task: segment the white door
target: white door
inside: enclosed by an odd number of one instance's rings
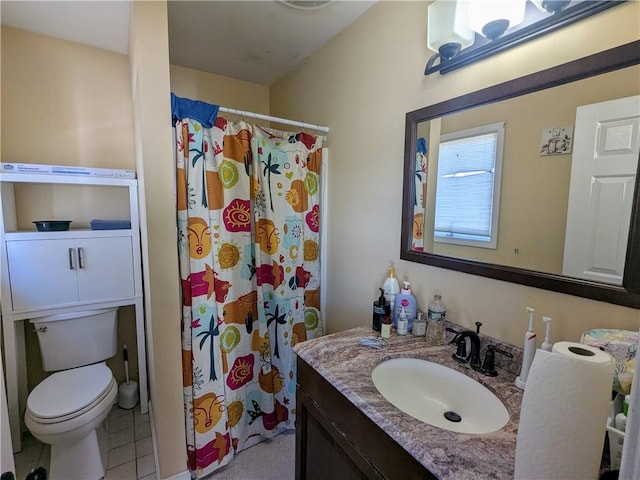
[[[15,311],[35,310],[47,307],[63,306],[77,303],[78,297],[74,243],[73,239],[60,239],[58,240],[19,240],[7,242],[8,263],[13,307]]]
[[[564,253],[563,275],[612,284],[622,285],[630,220],[639,152],[640,95],[581,107],[577,108]]]
[[[78,255],[78,294],[80,302],[97,301],[103,301],[131,297],[135,295],[132,241],[130,236],[125,237],[113,237],[76,239],[75,244]]]

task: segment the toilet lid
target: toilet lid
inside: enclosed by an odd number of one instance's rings
[[[27,399],[27,406],[34,415],[43,419],[65,416],[82,409],[96,400],[109,387],[113,377],[111,370],[104,363],[100,363],[54,373],[36,386]]]

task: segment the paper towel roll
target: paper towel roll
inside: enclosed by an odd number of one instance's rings
[[[538,349],[529,373],[522,403],[516,448],[515,479],[545,480],[594,479],[598,477],[605,436],[608,411],[615,365],[613,358],[607,353],[596,348],[573,342],[556,342],[551,353]]]

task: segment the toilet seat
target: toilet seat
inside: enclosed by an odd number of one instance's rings
[[[110,394],[113,380],[113,375],[110,369],[103,363],[99,363],[54,373],[36,386],[27,399],[27,408],[32,419],[38,423],[47,424],[63,422],[81,415],[90,410]]]

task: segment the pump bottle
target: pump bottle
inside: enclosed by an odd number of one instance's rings
[[[379,288],[380,292],[380,296],[377,301],[373,302],[373,319],[372,326],[373,330],[377,331],[381,330],[382,321],[384,317],[390,315],[390,305],[386,300],[384,295],[385,293],[383,289]]]
[[[403,284],[403,288],[399,295],[397,295],[393,312],[393,322],[395,327],[398,328],[398,318],[403,307],[405,310],[408,321],[408,332],[412,331],[413,321],[416,317],[417,311],[417,304],[415,296],[411,293],[410,282],[404,280]]]
[[[518,388],[525,390],[527,377],[536,352],[536,335],[533,331],[533,314],[535,310],[527,305],[526,310],[529,314],[529,322],[528,329],[525,333],[524,338],[524,343],[522,364],[520,376],[516,377],[515,384]]]
[[[547,351],[551,352],[552,350],[552,346],[553,346],[550,340],[550,329],[551,325],[550,324],[552,320],[550,317],[544,316],[543,315],[542,319],[545,324],[546,328],[545,338],[544,341],[541,346],[541,349]]]

